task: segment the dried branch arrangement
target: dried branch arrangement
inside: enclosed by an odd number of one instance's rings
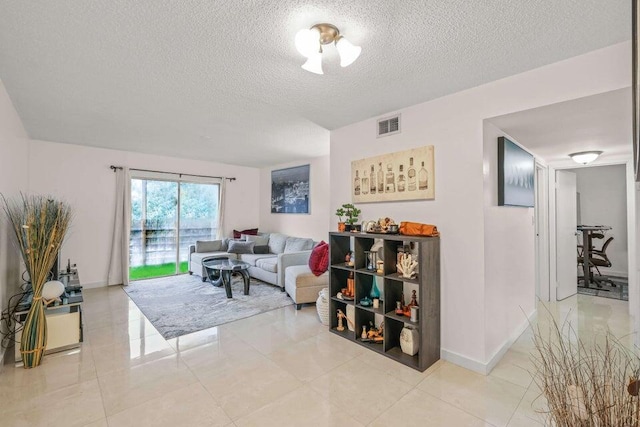
[[[33,300],[22,331],[20,350],[25,368],[31,368],[39,365],[46,346],[46,320],[44,316],[44,305],[41,297],[43,285],[48,279],[49,272],[55,261],[72,218],[70,206],[64,202],[58,201],[46,196],[22,196],[14,201],[2,197],[6,215],[15,234],[15,239],[29,275],[33,292]]]
[[[554,319],[545,338],[539,326],[534,328],[534,340],[537,356],[532,359],[537,368],[533,378],[542,391],[548,405],[548,424],[560,427],[617,427],[640,427],[640,411],[638,374],[640,374],[640,359],[609,333],[592,345],[586,345],[578,338],[574,329],[565,321],[561,328]]]

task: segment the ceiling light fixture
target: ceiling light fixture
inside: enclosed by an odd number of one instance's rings
[[[318,74],[323,74],[322,65],[322,46],[332,43],[335,43],[337,49],[341,59],[340,64],[342,67],[346,67],[353,63],[359,56],[362,50],[360,46],[355,46],[340,34],[338,28],[331,24],[324,23],[317,24],[308,29],[301,30],[296,34],[295,43],[297,50],[308,59],[302,66],[303,69]]]
[[[580,152],[569,154],[569,158],[570,157],[576,162],[585,165],[590,163],[597,159],[602,153],[602,151],[586,151],[584,152]]]

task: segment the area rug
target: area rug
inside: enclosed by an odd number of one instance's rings
[[[253,279],[250,284],[250,295],[245,296],[243,292],[243,283],[241,278],[233,278],[232,286],[233,298],[227,298],[223,287],[214,287],[208,282],[203,282],[199,276],[184,275],[134,281],[129,286],[123,287],[125,291],[147,318],[165,339],[169,339],[266,312],[293,304],[293,302],[281,288]]]
[[[591,288],[586,288],[578,286],[578,292],[579,294],[595,296],[628,301],[628,279],[626,278],[612,276],[611,279],[615,284],[617,286],[612,286],[608,283],[602,283],[602,288],[598,288],[595,284],[590,284]]]

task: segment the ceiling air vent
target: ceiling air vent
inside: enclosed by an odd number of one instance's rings
[[[400,115],[396,116],[378,120],[378,125],[377,136],[380,137],[395,134],[400,132]]]

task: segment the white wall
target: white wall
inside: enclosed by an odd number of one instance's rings
[[[55,195],[65,199],[73,206],[74,218],[71,229],[61,251],[62,260],[69,258],[78,265],[82,284],[89,287],[106,285],[115,205],[115,176],[109,165],[127,166],[134,168],[217,176],[237,177],[237,181],[227,182],[224,224],[225,235],[230,235],[233,229],[242,229],[254,226],[259,222],[259,169],[209,162],[65,144],[33,140],[31,144],[29,160],[30,169],[29,192]]]
[[[612,269],[602,268],[603,274],[613,274],[628,277],[627,205],[626,176],[626,165],[610,165],[578,168],[569,170],[576,174],[577,184],[577,190],[580,194],[581,214],[581,223],[589,225],[610,225],[613,229],[607,232],[605,238],[601,241],[595,239],[593,243],[595,247],[600,247],[608,237],[615,237],[607,249],[607,254],[612,263]]]
[[[304,237],[310,237],[318,241],[323,240],[327,241],[330,228],[330,220],[332,212],[329,197],[329,186],[330,156],[315,157],[309,161],[280,164],[260,170],[260,230],[267,232],[280,232],[288,235]],[[271,171],[291,167],[299,166],[310,163],[310,214],[279,214],[271,213]]]
[[[534,314],[536,305],[535,292],[535,269],[534,208],[498,206],[498,137],[505,136],[515,143],[519,142],[491,123],[484,121],[484,202],[485,320],[486,324],[485,343],[487,351],[495,350],[495,354],[487,353],[484,357],[492,364],[498,361],[493,357],[507,348],[528,325],[528,318]]]
[[[483,166],[483,119],[631,86],[630,42],[613,46],[402,110],[402,134],[377,139],[375,135],[376,119],[372,118],[331,132],[331,176],[330,206],[336,206],[350,200],[350,161],[357,159],[431,144],[435,146],[436,199],[431,201],[361,204],[364,220],[388,215],[397,221],[410,220],[436,224],[441,231],[442,343],[442,357],[481,372],[486,372],[490,359],[501,348],[492,346],[496,338],[487,339],[494,325],[486,324],[485,245]],[[505,294],[491,305],[501,311],[510,312],[513,302]],[[530,242],[513,240],[513,248],[520,249]],[[506,336],[515,331],[520,325],[508,325]],[[503,313],[494,313],[497,318],[510,315]],[[502,268],[489,265],[491,269]]]
[[[28,185],[28,165],[29,139],[20,119],[1,81],[0,82],[0,194],[10,198],[18,196],[21,191],[26,192]],[[19,253],[14,246],[12,232],[3,212],[0,212],[0,309],[6,308],[8,298],[16,292],[20,283],[21,271],[21,263]],[[4,349],[0,348],[0,369],[2,364]]]

